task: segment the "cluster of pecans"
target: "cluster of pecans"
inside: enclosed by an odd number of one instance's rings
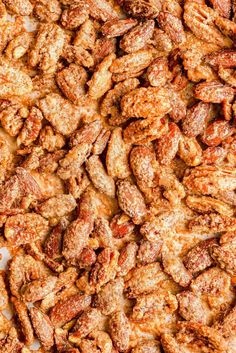
[[[0,353],[30,353],[36,337],[40,343],[39,353],[162,353],[236,353],[236,342],[236,102],[235,98],[236,80],[236,0],[0,0],[0,247],[7,247],[12,256],[5,270],[0,272]],[[14,313],[10,320],[6,312],[10,307]]]

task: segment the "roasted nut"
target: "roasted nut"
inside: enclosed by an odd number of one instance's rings
[[[189,137],[193,137],[198,135],[202,133],[205,127],[206,122],[209,112],[210,108],[210,104],[209,103],[199,102],[190,108],[187,112],[186,118],[184,120],[182,125],[184,133]]]
[[[115,197],[115,183],[112,177],[107,174],[99,157],[95,155],[93,155],[87,160],[86,164],[86,168],[90,178],[95,187],[102,192],[111,197]]]
[[[48,316],[42,312],[38,309],[34,307],[30,309],[30,314],[33,326],[36,334],[38,338],[41,343],[46,349],[50,349],[54,344],[54,332],[53,327]]]
[[[44,218],[39,215],[35,213],[25,213],[27,214],[11,216],[7,220],[5,227],[4,234],[7,240],[13,245],[18,246],[22,244],[26,244],[39,239],[43,239],[46,235],[48,231],[48,222]]]
[[[116,348],[121,351],[125,351],[128,348],[131,331],[130,324],[128,319],[125,314],[121,311],[118,312],[113,314],[111,317],[109,324],[110,332],[113,343],[115,347]]]
[[[10,96],[23,95],[29,93],[32,91],[33,87],[31,78],[25,73],[24,72],[10,66],[2,65],[0,67],[0,98],[2,98],[6,99],[12,97]],[[4,83],[7,81],[7,84]]]
[[[122,98],[121,103],[122,115],[129,117],[147,118],[163,116],[169,112],[171,108],[170,103],[169,93],[168,89],[164,88],[149,87],[147,88],[138,88],[127,94]]]
[[[60,4],[58,0],[52,0],[49,2],[46,0],[36,0],[34,6],[33,12],[39,21],[46,22],[56,22],[60,17],[62,11],[61,8]]]
[[[145,203],[142,195],[136,186],[132,184],[127,180],[120,180],[118,183],[118,191],[117,189],[118,199],[119,205],[121,208],[126,214],[130,216],[135,224],[139,224],[143,222],[147,212]]]
[[[55,72],[58,59],[62,53],[65,37],[64,31],[57,25],[52,23],[53,24],[44,24],[40,25],[40,28],[37,34],[36,42],[33,49],[30,53],[29,58],[29,64],[34,67],[38,65],[40,69],[44,72],[51,73]]]
[[[154,24],[155,24],[153,20],[149,20],[147,21],[139,24],[128,32],[129,33],[125,34],[120,42],[120,48],[126,52],[128,53],[132,53],[137,51],[141,49],[145,46],[152,36],[153,34],[154,28]]]
[[[85,85],[87,81],[88,78],[87,73],[84,68],[75,64],[71,64],[69,67],[64,69],[58,73],[57,72],[56,80],[58,85],[67,98],[71,100],[72,102],[76,104],[80,102],[81,96],[82,98],[85,94]]]
[[[73,332],[69,334],[69,341],[73,343],[76,343],[80,341],[80,339],[85,337],[92,331],[97,328],[97,327],[101,321],[102,317],[100,310],[99,310],[95,308],[91,308],[83,312],[77,321],[73,329]]]
[[[75,294],[75,295],[67,297],[67,298],[59,302],[54,306],[50,312],[50,318],[52,323],[54,327],[58,327],[62,326],[66,323],[71,320],[75,317],[82,311],[89,307],[91,303],[91,297],[89,296],[79,294]]]
[[[163,11],[161,11],[158,16],[158,21],[161,28],[162,29],[166,32],[173,42],[175,44],[179,44],[185,41],[186,39],[184,30],[181,19],[180,19],[174,15],[169,12]]]
[[[61,18],[61,23],[63,27],[69,30],[71,30],[75,29],[85,22],[85,20],[87,20],[89,16],[89,6],[83,1],[78,2],[78,0],[73,6],[73,4],[68,8],[63,11]]]
[[[48,95],[43,99],[39,102],[39,106],[45,118],[51,123],[55,130],[64,135],[69,135],[77,129],[80,119],[80,112],[77,107],[72,104],[68,101],[63,98],[58,94],[53,93]]]
[[[33,9],[33,7],[30,1],[28,0],[3,0],[4,3],[11,12],[17,15],[25,16],[30,15]]]
[[[112,38],[114,37],[121,36],[127,32],[136,25],[138,24],[137,20],[130,18],[126,19],[115,19],[105,22],[101,29],[103,35],[108,38]]]
[[[123,5],[126,12],[135,17],[142,18],[155,18],[159,12],[161,8],[161,1],[157,0],[158,1],[152,0],[146,0],[142,1],[138,0],[124,0],[122,5]]]

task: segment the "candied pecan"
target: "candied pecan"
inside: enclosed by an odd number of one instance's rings
[[[183,120],[186,116],[186,111],[187,109],[186,104],[181,97],[180,93],[175,91],[174,92],[173,85],[172,83],[172,89],[169,91],[170,97],[171,110],[169,113],[170,116],[173,121],[177,123],[181,120]]]
[[[125,287],[127,294],[129,298],[133,298],[138,296],[142,294],[147,294],[155,291],[158,286],[167,279],[167,275],[163,272],[159,263],[155,262],[150,264],[144,265],[137,268],[132,269],[130,275],[130,279],[125,282]]]
[[[174,158],[178,150],[179,143],[181,139],[181,134],[180,130],[176,124],[174,123],[169,123],[168,127],[168,131],[161,136],[157,143],[157,153],[158,159],[162,165],[169,165]]]
[[[112,231],[113,237],[118,238],[118,239],[127,236],[132,233],[135,227],[135,225],[131,222],[129,217],[127,215],[123,214],[118,214],[114,216],[110,223],[110,227]]]
[[[87,81],[88,77],[86,70],[82,67],[78,65],[74,64],[70,64],[69,67],[68,67],[57,73],[56,80],[58,85],[66,97],[74,103],[76,104],[80,102],[81,97],[85,94],[85,85]]]
[[[157,139],[161,137],[163,133],[167,132],[167,120],[164,118],[160,118],[155,118],[141,120],[138,120],[131,123],[128,126],[124,131],[124,141],[127,143],[139,144],[143,144]]]
[[[34,334],[30,319],[28,313],[28,309],[26,305],[20,300],[15,297],[12,297],[11,299],[11,303],[12,303],[17,315],[18,321],[19,319],[20,327],[21,329],[26,341],[26,344],[29,345],[33,343],[34,339]]]
[[[92,266],[96,261],[96,255],[95,251],[91,248],[89,247],[85,247],[82,251],[80,255],[80,257],[78,263],[80,268],[86,268]]]
[[[4,65],[0,65],[0,98],[4,98],[5,99],[10,98],[17,95],[20,96],[31,92],[33,88],[32,81],[30,77],[24,72],[19,70],[19,69]]]
[[[206,121],[209,113],[210,107],[210,103],[198,102],[189,109],[187,110],[187,114],[185,120],[184,118],[182,126],[184,134],[189,137],[194,137],[202,133],[205,127]]]
[[[189,229],[194,231],[205,232],[217,232],[232,231],[236,230],[236,219],[224,215],[214,214],[216,213],[211,213],[208,215],[202,215],[197,217],[191,221],[189,223]]]
[[[94,18],[98,20],[107,21],[118,17],[118,14],[109,2],[105,0],[87,0],[88,6],[89,4],[90,15]]]
[[[213,308],[219,308],[219,303],[227,303],[227,301],[232,301],[232,297],[230,296],[231,288],[231,282],[230,275],[225,272],[218,267],[214,267],[205,271],[192,281],[191,286],[192,291],[197,294],[203,294],[207,295],[209,305]],[[212,301],[211,299],[212,296]],[[215,296],[215,301],[214,299]]]
[[[115,184],[113,178],[107,174],[101,161],[99,157],[95,155],[93,155],[87,160],[86,164],[86,168],[91,179],[95,187],[100,191],[111,197],[115,197]]]
[[[156,48],[157,49],[161,51],[167,52],[171,51],[172,47],[172,42],[168,35],[165,32],[158,28],[155,28],[153,36],[153,43]]]
[[[210,2],[213,6],[214,9],[222,16],[228,18],[230,17],[231,7],[231,1],[229,0],[220,1],[218,0],[210,0]]]
[[[71,195],[62,194],[51,198],[37,206],[37,210],[39,214],[41,214],[44,218],[48,219],[59,218],[64,216],[68,214],[73,211],[73,210],[77,205],[75,200],[73,196]]]
[[[134,242],[128,242],[121,250],[120,255],[118,261],[119,269],[118,273],[122,276],[126,276],[129,271],[136,266],[136,253],[137,255],[138,245]]]
[[[140,18],[153,18],[157,17],[158,14],[161,9],[162,3],[160,0],[124,0],[122,4],[122,5],[127,13],[135,17]]]
[[[224,317],[218,322],[216,322],[213,327],[220,331],[223,336],[226,337],[234,336],[235,334],[235,320],[236,308],[234,305],[234,308]]]
[[[229,69],[221,67],[219,67],[218,72],[219,77],[228,84],[235,88],[236,87],[235,70],[233,69]]]
[[[160,28],[164,30],[168,35],[170,37],[174,44],[180,44],[186,40],[186,38],[182,22],[179,18],[169,12],[165,11],[161,11],[158,16],[158,22],[160,26]]]
[[[137,146],[132,149],[132,150],[130,154],[130,163],[132,171],[136,179],[138,185],[140,189],[145,195],[147,197],[151,192],[150,187],[151,189],[154,185],[155,169],[154,170],[155,160],[155,155],[154,153],[149,147],[145,146]]]
[[[21,294],[24,301],[29,302],[35,302],[41,300],[54,290],[55,287],[57,282],[57,277],[53,276],[48,276],[47,278],[40,280],[36,280],[29,283],[25,285],[21,288]]]
[[[210,323],[211,319],[211,313],[209,308],[206,302],[204,301],[198,296],[190,291],[184,291],[177,294],[177,298],[179,305],[179,312],[180,314],[185,320],[193,322],[198,322],[202,324],[207,325]]]
[[[65,9],[62,14],[61,17],[60,21],[62,25],[65,29],[71,30],[75,29],[85,22],[89,17],[89,5],[83,1],[76,1],[76,3],[71,5],[70,7]]]
[[[211,53],[205,56],[204,60],[209,64],[213,66],[214,67],[228,68],[235,67],[236,59],[236,53],[234,49],[221,49],[221,50]]]
[[[101,130],[94,144],[93,143],[92,153],[96,155],[99,155],[103,153],[103,152],[106,148],[111,135],[111,132],[105,128]]]
[[[172,76],[170,70],[169,72],[168,62],[166,58],[164,57],[158,57],[158,58],[154,60],[148,68],[147,71],[147,78],[151,86],[157,87],[161,87],[165,85],[171,78]]]
[[[62,237],[63,231],[66,227],[66,222],[61,221],[61,222],[56,225],[53,229],[49,236],[47,238],[44,244],[44,251],[46,255],[50,258],[54,259],[59,257],[61,256],[62,244]]]
[[[229,242],[225,244],[221,244],[221,246],[214,245],[211,249],[211,255],[218,265],[224,270],[228,273],[233,276],[236,274],[236,247],[234,242]]]
[[[182,338],[182,342],[184,342],[184,336],[186,335],[185,341],[188,346],[192,346],[197,339],[196,349],[199,346],[199,339],[202,344],[204,350],[208,351],[212,350],[216,352],[223,352],[227,351],[227,344],[224,338],[220,333],[220,332],[211,327],[205,326],[201,324],[197,323],[189,322],[180,322],[178,326],[180,330],[184,334],[181,338],[181,332],[180,333],[180,343]]]
[[[55,130],[64,135],[68,135],[75,131],[78,126],[80,119],[80,112],[78,108],[65,99],[60,96],[60,95],[55,93],[51,93],[44,98],[40,100],[38,104],[45,118],[51,123]]]
[[[123,179],[129,176],[130,172],[128,160],[128,155],[130,150],[130,146],[129,145],[124,143],[122,136],[122,129],[120,128],[115,128],[112,133],[108,144],[108,148],[106,156],[106,165],[108,173],[111,177],[116,178]]]
[[[39,215],[35,213],[27,213],[22,215],[21,214],[9,217],[5,225],[4,234],[7,240],[13,245],[17,246],[41,239],[47,234],[48,230],[48,222],[44,218]]]
[[[49,318],[47,315],[35,307],[34,307],[30,309],[30,314],[33,326],[36,334],[39,340],[45,349],[50,349],[54,344],[54,330]]]
[[[76,34],[76,35],[73,42],[75,46],[80,46],[84,48],[84,49],[88,49],[92,50],[94,47],[95,46],[96,34],[94,23],[94,22],[89,19],[87,19],[80,27]]]
[[[128,349],[131,332],[131,327],[128,319],[125,314],[121,311],[119,311],[111,315],[111,317],[109,323],[109,328],[112,340],[115,347],[116,348],[120,351],[124,351]]]
[[[186,202],[188,206],[189,207],[196,211],[200,213],[208,213],[215,212],[215,211],[223,215],[229,216],[229,217],[234,215],[234,212],[232,208],[228,205],[222,201],[210,197],[204,196],[198,196],[192,195],[194,196],[189,196],[186,198]]]
[[[183,135],[179,141],[179,145],[178,154],[183,161],[189,166],[195,166],[199,165],[202,161],[202,150],[200,145],[196,139],[197,138],[191,137],[187,137]]]
[[[114,60],[110,68],[110,71],[114,74],[122,74],[127,73],[128,75],[139,72],[149,66],[153,59],[152,51],[143,49],[138,51],[134,53],[128,54]]]
[[[0,309],[1,311],[5,309],[7,307],[8,303],[8,294],[7,292],[5,283],[3,275],[0,272]]]
[[[56,22],[60,18],[62,10],[60,4],[58,0],[50,0],[50,2],[46,0],[38,0],[34,1],[34,7],[33,12],[39,21],[46,22]]]
[[[200,83],[196,86],[195,87],[195,97],[207,103],[220,103],[224,101],[225,100],[232,101],[234,97],[234,89],[228,85],[224,85],[217,81],[214,81],[210,82],[206,82]]]
[[[35,260],[32,256],[28,255],[18,254],[14,256],[10,264],[10,270],[9,277],[10,289],[13,296],[19,297],[20,293],[19,294],[21,286],[26,283],[29,281],[38,279],[44,276],[45,276],[45,269],[40,262]]]
[[[110,338],[109,334],[103,331],[98,330],[94,330],[96,331],[93,331],[89,334],[88,339],[82,339],[80,344],[79,345],[80,348],[82,353],[94,352],[103,352],[114,353],[116,352],[113,347],[111,338]]]
[[[194,1],[186,1],[184,7],[184,20],[186,24],[197,37],[209,43],[214,43],[221,47],[230,47],[231,43],[230,39],[224,36],[217,28],[214,22],[218,14],[213,10],[202,2]]]
[[[154,20],[148,20],[144,22],[142,22],[132,29],[126,34],[125,34],[120,42],[120,48],[126,52],[128,53],[132,53],[144,48],[147,43],[151,38],[153,34],[154,28],[155,23]]]
[[[160,349],[160,345],[158,341],[152,340],[143,340],[134,347],[131,352],[134,353],[143,353],[147,352],[152,353],[161,353]]]
[[[221,164],[227,155],[227,150],[226,150],[222,147],[208,147],[207,149],[203,151],[202,158],[203,165],[204,164],[213,164],[218,165],[216,164]]]
[[[63,30],[57,25],[53,23],[47,24],[41,24],[37,34],[36,42],[33,49],[30,53],[29,58],[29,64],[34,67],[37,66],[44,72],[51,73],[55,72],[58,60],[62,52],[65,40],[65,35]]]
[[[99,247],[113,247],[113,241],[112,237],[113,237],[112,231],[109,225],[109,223],[106,219],[102,217],[98,217],[97,219],[96,217],[94,228],[92,235],[92,237],[96,239]]]
[[[93,222],[85,217],[84,218],[80,217],[78,219],[72,222],[66,230],[63,241],[63,255],[66,259],[67,260],[79,259],[81,253],[84,247],[87,245],[89,236],[92,231],[93,226]]]
[[[69,334],[69,341],[73,343],[77,343],[81,340],[80,339],[85,337],[92,331],[97,328],[97,327],[101,321],[102,317],[100,310],[99,310],[95,308],[91,308],[83,312],[77,321],[73,329],[72,333]]]
[[[0,340],[1,345],[1,349],[2,353],[6,353],[11,352],[21,353],[23,348],[23,343],[19,341],[18,336],[18,334],[15,328],[13,327],[11,327],[8,331],[3,337],[4,338]]]
[[[75,295],[70,296],[60,301],[51,309],[50,314],[50,319],[54,327],[58,327],[62,326],[66,323],[71,320],[75,317],[82,311],[89,307],[91,303],[91,296],[83,295],[79,294],[75,294]]]
[[[104,315],[109,315],[117,311],[121,308],[122,304],[123,296],[124,282],[122,278],[119,277],[115,279],[110,281],[105,285],[103,286],[97,295],[95,299],[95,306],[99,308]]]
[[[121,103],[122,115],[129,117],[133,117],[146,118],[162,116],[170,111],[171,107],[170,103],[169,90],[166,88],[150,87],[146,88],[142,87],[143,88],[137,88],[123,96]]]
[[[135,224],[139,224],[143,222],[146,215],[147,211],[143,196],[135,185],[130,183],[131,182],[126,179],[124,180],[119,180],[117,187],[117,192],[119,205],[122,210],[129,216],[130,216]]]
[[[60,134],[54,131],[52,127],[50,126],[45,126],[45,127],[41,129],[39,137],[39,143],[42,147],[50,152],[54,152],[54,151],[59,149],[63,147],[65,143],[65,141],[64,137]]]
[[[127,32],[132,28],[138,24],[137,20],[136,20],[132,18],[129,18],[125,19],[115,19],[105,22],[101,28],[101,31],[104,36],[108,38],[112,38],[114,37],[121,36]]]
[[[89,85],[89,96],[93,99],[98,99],[100,98],[111,88],[112,84],[112,79],[111,81],[112,74],[109,70],[109,69],[116,57],[113,53],[103,59],[103,60],[96,68],[96,70],[93,75],[91,79],[87,84]]]
[[[11,208],[14,202],[19,196],[20,192],[20,188],[19,179],[17,176],[14,176],[8,180],[0,189],[0,200],[1,198],[0,205],[0,212],[2,213],[8,209]]]
[[[139,84],[139,80],[135,78],[131,78],[126,80],[115,85],[115,87],[108,92],[102,102],[100,109],[102,115],[104,116],[111,115],[109,122],[110,125],[118,125],[126,121],[126,117],[122,117],[120,114],[119,105],[121,98],[127,93],[131,91],[136,88]]]
[[[43,116],[41,112],[38,108],[34,107],[30,111],[29,115],[25,121],[24,125],[17,138],[17,143],[20,147],[21,144],[28,146],[34,142],[37,138],[39,134],[42,127],[42,124]]]
[[[83,143],[81,143],[74,147],[66,154],[65,158],[60,160],[59,162],[60,166],[57,172],[57,173],[61,179],[65,180],[70,178],[71,177],[76,177],[81,172],[80,168],[90,154],[92,146],[91,144]]]
[[[79,198],[90,184],[90,181],[84,169],[81,169],[78,173],[76,177],[70,177],[68,180],[68,189],[69,191],[75,199]]]
[[[151,263],[158,261],[157,260],[160,256],[161,255],[162,241],[157,242],[152,242],[148,240],[142,240],[140,244],[137,256],[137,260],[143,264],[144,265]]]
[[[90,274],[90,278],[89,280],[90,284],[96,286],[96,290],[99,291],[103,285],[114,279],[116,275],[118,269],[118,265],[117,263],[119,254],[117,250],[113,250],[112,248],[107,247],[102,250],[102,252],[97,256],[97,261],[93,267]]]
[[[94,64],[94,60],[91,54],[85,49],[81,46],[65,45],[63,51],[62,55],[68,62],[69,63],[77,63],[75,64],[80,65],[90,68],[88,67],[92,67]]]
[[[113,55],[116,51],[116,39],[114,38],[98,38],[95,43],[95,44],[92,49],[92,56],[94,61],[94,65],[98,65],[105,57],[113,53]]]
[[[236,182],[235,177],[235,170],[229,167],[225,168],[217,166],[211,166],[205,165],[207,166],[199,166],[187,172],[183,180],[183,184],[192,192],[197,194],[217,196],[219,192],[228,192],[235,189]]]
[[[3,0],[3,2],[11,12],[17,15],[24,16],[30,15],[33,9],[33,7],[30,1],[28,0]]]
[[[20,34],[10,41],[6,49],[5,54],[7,58],[9,61],[18,59],[25,55],[29,48],[32,42],[33,37],[31,33],[25,32],[21,34]]]
[[[144,322],[149,319],[157,319],[161,321],[165,319],[176,311],[178,306],[178,303],[175,296],[169,292],[165,293],[159,292],[158,290],[155,292],[150,294],[138,296],[136,300],[136,304],[133,308],[132,316],[132,320],[139,322]]]
[[[202,141],[207,145],[213,147],[215,147],[222,143],[222,141],[234,133],[235,129],[230,125],[230,123],[224,120],[215,120],[215,121],[209,124],[205,130],[202,136]]]
[[[192,275],[191,274],[185,267],[181,259],[177,256],[169,249],[163,246],[161,252],[162,258],[162,262],[164,267],[164,271],[170,275],[171,275],[175,282],[179,284],[183,287],[188,287],[192,279]]]
[[[72,134],[70,138],[70,146],[73,147],[77,146],[78,144],[85,143],[93,144],[96,140],[102,128],[101,121],[99,120],[95,120],[90,123],[84,125],[79,129]]]

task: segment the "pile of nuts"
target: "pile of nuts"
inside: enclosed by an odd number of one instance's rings
[[[143,353],[236,353],[236,99],[236,0],[0,0],[0,247],[6,247],[11,255],[6,268],[0,272],[0,353],[116,353],[120,352]],[[36,337],[41,345],[37,351],[31,349]],[[11,308],[13,315],[10,319],[6,312]]]

